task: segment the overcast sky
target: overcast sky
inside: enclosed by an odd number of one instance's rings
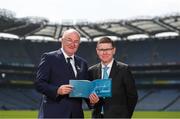
[[[52,22],[56,22],[59,23],[65,20],[73,20],[71,21],[81,20],[94,21],[92,22],[99,21],[110,20],[115,19],[119,20],[124,19],[130,19],[145,16],[153,17],[158,16],[162,16],[169,15],[177,13],[180,13],[180,0],[0,0],[0,8],[4,8],[12,11],[15,12],[16,16],[17,17],[36,16],[40,17],[44,17],[48,19]]]

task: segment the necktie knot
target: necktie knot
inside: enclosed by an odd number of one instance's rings
[[[102,69],[104,69],[106,71],[110,68],[106,66]]]
[[[67,57],[67,61],[69,64],[72,59],[72,57]]]

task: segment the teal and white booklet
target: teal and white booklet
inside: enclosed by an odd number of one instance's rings
[[[97,79],[92,81],[84,80],[71,80],[70,79],[69,84],[73,86],[73,90],[72,91],[69,95],[71,97],[79,97],[88,98],[91,93],[95,93],[100,97],[111,97],[112,95],[112,79],[108,78],[110,79]]]

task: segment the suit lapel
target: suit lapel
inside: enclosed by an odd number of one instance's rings
[[[57,58],[58,58],[60,63],[64,69],[68,76],[71,76],[71,78],[75,78],[74,73],[73,76],[71,72],[69,75],[69,71],[70,72],[68,67],[67,64],[66,60],[60,48],[57,52],[57,56],[58,54]]]
[[[61,49],[57,50],[58,57],[60,61],[64,64],[66,64],[66,61],[64,56],[61,50],[59,50]]]
[[[114,60],[111,70],[110,75],[109,77],[113,79],[114,79],[114,78],[118,72],[118,69],[117,62]]]
[[[101,67],[102,67],[100,63],[98,64],[97,65],[97,79],[101,79]]]

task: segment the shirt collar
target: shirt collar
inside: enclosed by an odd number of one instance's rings
[[[108,65],[105,65],[110,68],[112,67],[114,61],[114,57]],[[105,66],[101,61],[102,68],[106,67]]]
[[[70,58],[71,56],[72,60],[74,60],[74,55],[70,56],[67,55],[63,49],[62,47],[61,50],[66,60],[69,56]]]

